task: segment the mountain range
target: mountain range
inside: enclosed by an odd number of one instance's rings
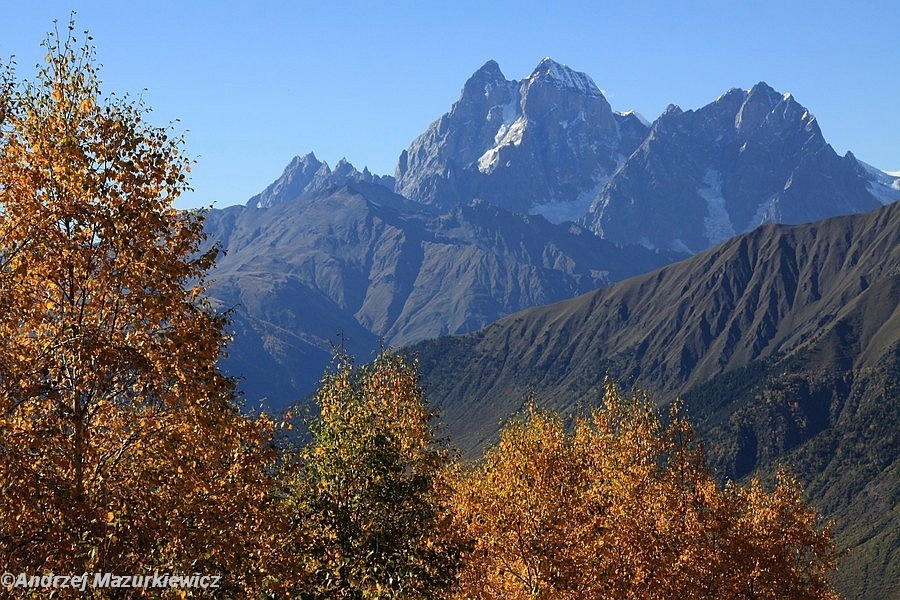
[[[607,240],[695,253],[765,223],[800,223],[836,215],[863,212],[900,198],[900,179],[857,161],[851,152],[840,158],[826,142],[814,116],[789,94],[778,93],[762,81],[748,90],[732,89],[701,109],[684,111],[673,104],[651,125],[635,112],[614,112],[592,78],[546,58],[522,81],[507,81],[496,63],[490,60],[465,83],[459,100],[401,153],[395,175],[395,191],[415,201],[445,206],[477,198],[518,212],[543,214],[552,221],[577,220]]]
[[[311,153],[292,159],[278,179],[243,205],[209,212],[205,224],[208,240],[225,250],[212,276],[210,299],[231,312],[234,338],[223,365],[238,381],[249,405],[277,409],[306,402],[337,349],[365,361],[380,344],[411,345],[455,446],[475,457],[528,396],[570,414],[595,401],[604,376],[645,390],[662,405],[681,396],[721,477],[770,476],[777,463],[786,463],[802,477],[814,504],[836,522],[836,538],[852,550],[844,559],[840,587],[848,597],[885,598],[900,585],[897,440],[900,379],[900,173],[885,172],[832,149],[808,108],[761,82],[748,89],[733,89],[698,110],[670,106],[652,124],[633,111],[615,112],[592,78],[546,58],[523,80],[508,80],[491,60],[465,82],[459,100],[401,152],[394,176],[373,174],[342,159],[333,169]]]
[[[870,209],[900,197],[900,178],[860,163],[850,154],[839,158],[825,141],[812,115],[792,98],[759,83],[748,91],[732,90],[697,112],[670,108],[651,125],[635,112],[614,112],[592,78],[546,58],[522,81],[507,81],[496,62],[489,61],[465,83],[459,100],[401,153],[395,176],[378,176],[342,160],[333,169],[310,153],[293,159],[278,179],[242,206],[210,212],[206,233],[225,250],[210,295],[233,310],[235,337],[226,366],[243,377],[242,386],[250,402],[282,407],[313,390],[339,336],[346,350],[366,356],[380,343],[405,344],[440,335],[471,331],[515,310],[560,300],[682,258],[764,221],[798,222]]]
[[[541,216],[513,214],[490,204],[474,202],[441,210],[407,200],[381,185],[357,180],[344,180],[290,201],[278,202],[264,209],[240,206],[210,212],[204,226],[225,251],[213,275],[209,295],[231,312],[234,339],[223,367],[242,378],[241,388],[250,403],[280,409],[315,389],[338,344],[346,352],[366,359],[380,344],[403,345],[431,337],[474,330],[516,310],[561,300],[683,258],[684,254],[611,244],[576,224],[553,225]]]

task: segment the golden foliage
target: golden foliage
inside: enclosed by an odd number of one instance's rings
[[[185,187],[189,163],[181,154],[182,141],[165,129],[144,125],[145,107],[126,98],[102,100],[92,47],[78,47],[70,25],[66,39],[50,35],[46,65],[32,82],[15,83],[7,71],[0,97],[0,445],[0,560],[8,571],[75,573],[94,570],[136,574],[157,568],[210,569],[240,588],[253,587],[245,563],[260,552],[247,542],[261,522],[260,504],[266,492],[264,467],[271,463],[270,423],[245,419],[233,404],[233,384],[215,367],[224,342],[223,319],[202,299],[203,275],[215,260],[215,250],[200,253],[202,218],[176,210],[172,202]]]
[[[570,433],[559,416],[529,406],[523,417],[504,428],[498,446],[487,453],[483,463],[464,475],[456,486],[454,504],[458,526],[475,543],[463,560],[458,597],[487,599],[698,598],[834,598],[825,575],[835,567],[835,549],[827,533],[816,530],[816,513],[804,504],[793,481],[782,475],[775,490],[769,493],[755,482],[747,488],[718,486],[705,466],[702,451],[691,443],[692,431],[676,405],[663,426],[646,399],[624,397],[609,386],[603,407],[578,420]]]

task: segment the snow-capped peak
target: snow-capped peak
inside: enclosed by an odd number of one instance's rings
[[[718,103],[732,96],[736,95],[742,98],[745,98],[749,91],[737,87],[733,87],[728,90],[716,98],[715,102]]]
[[[485,80],[488,81],[505,81],[503,74],[497,62],[493,60],[489,60],[472,75],[471,79],[479,81]]]
[[[572,88],[590,96],[602,96],[601,91],[587,74],[575,71],[563,64],[558,63],[550,58],[545,56],[540,62],[529,77],[528,82],[533,83],[541,79],[552,82],[559,88]]]
[[[623,117],[633,116],[639,120],[645,127],[650,127],[651,123],[640,113],[634,110],[628,110],[624,112],[618,112],[616,113]]]

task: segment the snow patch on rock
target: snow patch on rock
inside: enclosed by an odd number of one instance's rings
[[[629,111],[621,112],[617,111],[617,114],[622,115],[620,116],[626,117],[632,115],[636,117],[644,126],[649,128],[651,125],[650,121],[645,118],[642,114],[634,110],[627,110]]]
[[[864,169],[869,179],[868,190],[881,204],[886,205],[894,202],[900,199],[900,171],[892,172],[881,170],[856,158],[858,164]]]
[[[750,230],[761,225],[771,223],[776,223],[780,221],[777,203],[777,194],[775,194],[768,199],[762,202],[750,222]]]
[[[671,249],[679,252],[683,252],[687,254],[695,254],[680,238],[675,238],[672,242]]]
[[[598,178],[594,187],[579,194],[575,200],[550,202],[532,207],[528,213],[542,216],[552,223],[557,224],[568,221],[576,222],[588,213],[593,202],[603,185],[609,180],[608,176]]]
[[[551,82],[557,87],[574,89],[589,96],[602,96],[601,91],[587,74],[575,71],[565,65],[556,62],[548,57],[544,57],[526,81],[529,86],[539,79],[544,79]]]
[[[897,179],[888,186],[875,182],[870,182],[866,189],[883,205],[890,204],[900,199],[900,179]]]
[[[495,145],[484,153],[477,161],[479,171],[485,174],[493,172],[499,165],[499,154],[502,148],[508,146],[517,146],[521,144],[528,122],[527,117],[521,116],[511,123],[502,125],[495,137]]]
[[[722,194],[722,175],[718,170],[706,169],[703,180],[703,186],[696,191],[707,203],[707,215],[704,219],[704,225],[707,239],[710,246],[717,244],[736,235],[729,213],[727,212],[725,200]]]

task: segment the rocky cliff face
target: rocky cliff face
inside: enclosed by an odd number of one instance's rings
[[[646,134],[646,127],[635,115],[616,115],[591,78],[545,57],[528,77],[520,81],[507,81],[495,62],[489,61],[466,82],[460,98],[445,115],[436,121],[402,153],[396,173],[396,191],[408,198],[428,204],[446,206],[478,199],[518,212],[542,212],[555,221],[577,217],[584,213],[590,199]]]
[[[702,109],[686,112],[672,105],[653,125],[646,139],[596,197],[586,220],[599,235],[613,241],[638,241],[650,247],[676,248],[696,252],[766,223],[802,223],[831,216],[868,211],[881,204],[870,188],[871,183],[853,156],[839,157],[825,140],[813,115],[789,94],[780,94],[761,82],[748,91],[733,89]]]

